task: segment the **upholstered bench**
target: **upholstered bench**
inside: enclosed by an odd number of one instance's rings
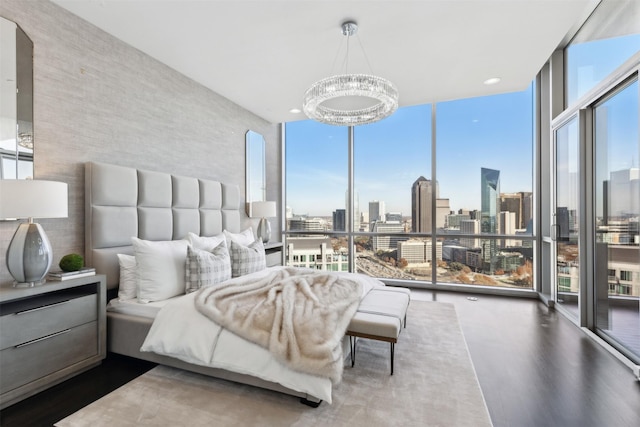
[[[394,347],[403,326],[406,326],[406,314],[410,299],[410,290],[405,288],[386,286],[387,287],[374,288],[363,298],[357,311],[350,323],[346,333],[349,337],[350,341],[351,358],[352,368],[355,364],[355,357],[357,338],[364,338],[390,342],[391,374],[393,376],[394,364]]]

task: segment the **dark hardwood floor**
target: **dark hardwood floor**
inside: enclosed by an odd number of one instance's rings
[[[110,353],[100,366],[96,367],[42,392],[6,408],[0,412],[0,427],[49,427],[58,421],[123,385],[157,365],[152,363]]]
[[[445,292],[414,290],[412,298],[454,303],[492,420],[496,427],[560,426],[601,427],[636,427],[640,425],[640,381],[636,380],[628,368],[588,337],[566,318],[535,300]],[[49,426],[150,369],[155,365],[112,354],[109,355],[102,365],[0,412],[0,426]]]
[[[536,300],[456,293],[413,291],[412,298],[454,303],[494,426],[536,427],[540,426],[621,427],[640,427],[640,382],[633,375],[630,369],[590,338],[564,316]]]

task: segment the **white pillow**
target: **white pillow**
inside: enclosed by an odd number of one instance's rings
[[[255,238],[253,234],[252,227],[250,227],[245,230],[239,233],[232,233],[226,230],[223,230],[223,233],[226,239],[226,244],[229,249],[231,241],[234,241],[239,244],[244,246],[248,246],[252,244],[255,240]]]
[[[187,238],[188,241],[194,248],[206,251],[212,252],[222,241],[227,247],[224,233],[221,233],[215,236],[200,236],[192,232],[189,232]]]
[[[228,250],[224,241],[224,239],[220,244],[211,251],[201,250],[188,245],[185,269],[185,275],[186,293],[193,292],[203,287],[211,286],[217,283],[220,283],[231,278],[231,264]]]
[[[137,266],[137,287],[138,301],[142,303],[164,300],[185,293],[185,265],[187,249],[187,240],[161,241],[146,241],[132,236],[132,240]]]
[[[134,255],[117,254],[119,265],[120,277],[118,291],[118,299],[122,301],[124,300],[135,299],[137,296],[137,284],[136,263]]]
[[[266,269],[266,259],[264,247],[261,237],[248,246],[244,246],[238,243],[234,240],[231,240],[230,250],[231,260],[232,277],[236,277]]]

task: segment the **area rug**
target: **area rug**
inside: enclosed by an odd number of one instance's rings
[[[57,427],[84,426],[326,426],[492,426],[491,421],[453,304],[438,302],[411,301],[407,326],[402,332],[396,345],[394,375],[390,375],[389,344],[365,339],[358,340],[356,364],[353,368],[346,362],[342,382],[333,389],[333,404],[323,403],[316,409],[301,404],[295,397],[163,366],[158,366],[97,401],[57,423]]]

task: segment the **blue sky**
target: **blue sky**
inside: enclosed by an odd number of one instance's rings
[[[446,102],[437,104],[437,135],[436,172],[441,198],[450,198],[450,209],[480,209],[480,171],[482,167],[500,170],[500,192],[532,191],[533,136],[533,83],[525,91]],[[385,201],[387,212],[401,211],[404,216],[411,215],[411,185],[420,176],[431,179],[431,104],[401,108],[390,117],[380,122],[355,128],[355,183],[361,212],[368,209],[368,202],[374,200]],[[347,185],[348,143],[347,128],[324,125],[308,120],[287,124],[286,168],[287,204],[297,214],[328,216],[336,209],[344,208]],[[640,49],[640,34],[572,45],[568,50],[568,69],[571,100],[579,97]],[[636,126],[632,130],[611,122],[611,130],[617,133],[611,137],[630,147],[638,147],[637,122],[618,113],[618,119]],[[630,168],[633,164],[633,153],[611,161]],[[640,159],[635,158],[636,168]]]
[[[480,167],[486,167],[501,170],[501,192],[531,191],[532,139],[532,87],[522,92],[443,103],[437,104],[437,177],[441,198],[449,198],[451,209],[480,209]],[[355,128],[355,186],[358,192],[360,209],[368,209],[368,202],[374,200],[385,201],[387,211],[401,211],[406,217],[411,215],[411,186],[419,176],[431,179],[431,105],[400,108],[394,115],[380,122]],[[287,204],[296,213],[327,216],[335,209],[344,208],[347,183],[347,129],[305,121],[287,124]]]

